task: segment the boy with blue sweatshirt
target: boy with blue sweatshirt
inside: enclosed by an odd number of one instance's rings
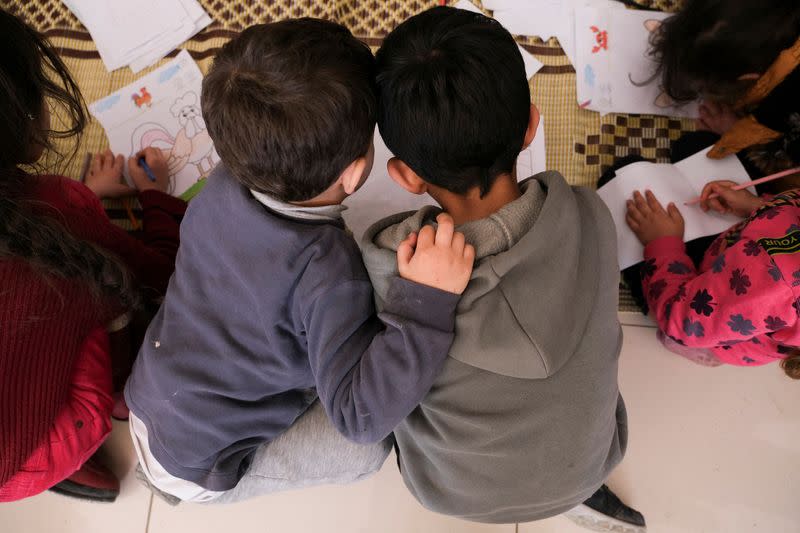
[[[451,217],[442,216],[437,230],[429,227],[408,235],[396,253],[399,276],[391,279],[386,308],[375,315],[371,286],[357,246],[342,222],[343,200],[358,189],[371,171],[377,103],[374,88],[374,59],[369,48],[336,23],[303,18],[250,27],[222,48],[203,84],[202,110],[222,162],[210,176],[205,190],[190,204],[181,229],[182,245],[164,303],[149,329],[126,389],[134,443],[145,475],[154,487],[183,501],[235,501],[265,492],[323,482],[341,482],[359,479],[379,469],[390,447],[385,439],[419,402],[437,377],[453,338],[455,306],[470,276],[474,251],[454,229]]]

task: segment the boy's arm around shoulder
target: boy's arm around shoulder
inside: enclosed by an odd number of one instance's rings
[[[311,368],[314,374],[320,399],[329,417],[342,434],[357,442],[377,442],[386,437],[418,404],[429,390],[440,371],[453,340],[456,306],[469,278],[474,254],[472,247],[464,245],[463,236],[454,237],[451,223],[437,242],[432,227],[420,232],[419,243],[415,234],[407,240],[398,252],[401,273],[409,279],[394,278],[390,283],[384,311],[376,316],[371,285],[366,278],[344,280],[318,295],[306,309],[303,319]]]

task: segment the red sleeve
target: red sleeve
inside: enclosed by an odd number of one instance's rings
[[[727,346],[787,327],[793,326],[798,318],[792,306],[794,300],[792,290],[777,272],[777,266],[755,240],[742,239],[721,253],[708,271],[698,273],[691,260],[686,254],[683,241],[675,236],[654,240],[644,248],[645,262],[642,268],[643,290],[659,328],[675,340],[689,347],[712,348]]]
[[[96,451],[111,431],[110,415],[113,405],[111,394],[111,371],[108,336],[104,328],[98,327],[89,334],[82,345],[75,361],[71,376],[68,394],[65,404],[56,417],[45,439],[26,460],[18,471],[0,489],[0,501],[14,501],[41,493],[70,476],[82,466]]]
[[[153,288],[161,294],[165,292],[170,277],[174,269],[175,259],[179,243],[179,222],[187,207],[186,202],[158,191],[145,191],[138,194],[143,210],[143,230],[140,235],[134,236],[115,225],[109,220],[99,199],[82,183],[63,177],[41,176],[41,198],[65,213],[66,222],[76,234],[118,255],[133,273],[142,286]],[[52,183],[59,183],[62,187],[54,187]],[[55,189],[59,194],[52,194]]]
[[[139,194],[139,199],[143,209],[143,231],[136,238],[110,222],[104,212],[103,221],[105,229],[96,243],[120,256],[142,285],[156,290],[161,294],[165,293],[170,276],[174,270],[176,256],[179,245],[179,221],[185,212],[187,204],[181,200],[157,191],[146,191]]]

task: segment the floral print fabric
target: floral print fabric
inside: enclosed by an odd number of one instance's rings
[[[685,252],[684,243],[677,237],[665,237],[652,242],[645,247],[645,263],[642,269],[643,290],[659,328],[672,342],[683,347],[707,350],[723,363],[747,366],[761,365],[784,358],[788,352],[800,345],[800,324],[797,317],[800,312],[800,193],[793,191],[778,196],[747,219],[718,237],[707,251],[698,270]]]

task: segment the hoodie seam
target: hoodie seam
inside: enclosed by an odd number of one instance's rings
[[[538,343],[531,337],[526,329],[522,325],[514,312],[511,313],[515,321],[520,330],[523,331],[525,335],[535,348],[542,364],[545,370],[545,375],[550,377],[550,369],[545,359],[542,355],[541,349]],[[513,308],[507,298],[504,287],[503,288],[499,283],[497,287],[504,301],[509,308],[513,310]],[[492,272],[500,278],[493,265],[491,265]]]

